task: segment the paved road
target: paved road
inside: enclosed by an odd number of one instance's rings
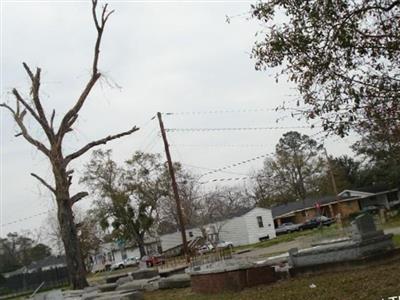
[[[306,236],[299,237],[292,241],[288,242],[281,243],[264,248],[257,248],[253,249],[249,252],[234,255],[240,258],[253,258],[266,257],[273,254],[281,253],[286,252],[292,248],[300,248],[298,249],[310,247],[315,239],[312,235]],[[394,234],[400,234],[400,227],[391,228],[383,230],[387,234],[391,233]]]

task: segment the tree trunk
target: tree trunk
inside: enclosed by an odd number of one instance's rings
[[[137,239],[136,242],[137,242],[140,254],[140,256],[141,258],[146,255],[146,253],[144,245],[144,238],[143,236],[139,234]]]
[[[65,252],[67,265],[70,279],[73,289],[82,289],[88,286],[88,283],[86,279],[86,272],[82,257],[77,231],[73,216],[72,205],[70,198],[68,177],[64,168],[60,167],[56,162],[55,168],[53,164],[53,170],[56,181],[56,200],[58,207],[58,220],[60,225],[62,241],[63,241]]]
[[[57,195],[58,211],[58,218],[60,225],[62,238],[65,250],[67,265],[69,271],[70,279],[73,289],[81,289],[88,286],[88,282],[86,280],[86,272],[81,253],[80,248],[76,227],[74,223],[72,211],[71,207],[68,200],[60,195],[63,198],[59,199]]]

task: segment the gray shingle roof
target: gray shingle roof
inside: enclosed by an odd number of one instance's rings
[[[393,189],[393,187],[391,187],[388,185],[383,184],[379,184],[377,185],[373,185],[364,187],[354,188],[349,189],[349,190],[362,192],[371,193],[378,193],[386,191]]]
[[[307,198],[303,201],[302,200],[298,201],[290,202],[276,206],[271,208],[272,212],[272,214],[274,218],[285,214],[306,208],[313,208],[318,201],[321,205],[336,201],[337,197],[333,195],[328,195],[330,196],[311,197]],[[338,197],[342,200],[349,199],[355,197]]]

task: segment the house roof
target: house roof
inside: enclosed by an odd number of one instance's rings
[[[255,208],[256,207],[242,207],[244,208],[239,208],[235,210],[220,218],[214,219],[216,220],[211,220],[211,222],[217,222],[226,220],[242,216],[246,214]]]
[[[373,185],[364,187],[354,188],[348,189],[351,191],[356,191],[368,193],[372,193],[374,194],[392,190],[397,188],[390,187],[389,185],[381,184],[377,184],[379,185]]]
[[[317,202],[321,204],[319,205],[324,205],[333,202],[337,201],[337,197],[333,195],[328,195],[330,196],[311,197],[307,198],[303,201],[297,201],[285,203],[271,208],[273,217],[276,218],[276,217],[291,213],[296,211],[314,207]],[[355,197],[347,197],[339,196],[340,200],[348,200],[353,198]]]

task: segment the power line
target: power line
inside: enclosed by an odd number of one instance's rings
[[[214,114],[235,113],[251,113],[266,112],[270,112],[282,110],[294,110],[291,108],[287,108],[277,107],[275,108],[266,108],[246,109],[235,109],[217,110],[199,111],[195,111],[175,112],[167,112],[162,114],[168,116],[175,115],[195,115]]]
[[[230,168],[236,167],[240,165],[244,164],[260,159],[268,156],[270,154],[263,154],[249,159],[240,161],[236,163],[231,164],[221,168],[215,169],[211,171],[204,173],[199,177],[201,177],[219,172],[223,171]]]
[[[171,128],[165,129],[166,131],[171,132],[197,132],[216,131],[235,131],[256,130],[277,130],[298,129],[312,129],[316,127],[317,126],[273,126],[269,127],[237,127],[215,128]]]
[[[50,209],[46,211],[45,211],[32,215],[22,218],[6,223],[1,224],[2,227],[22,222],[35,217],[46,214],[55,209]]]
[[[218,178],[206,181],[200,182],[198,183],[201,184],[205,184],[219,182],[232,182],[250,179],[250,178],[254,178],[251,176],[244,176],[242,177],[238,177],[222,178]]]
[[[209,170],[214,171],[215,169],[204,167],[192,165],[184,163],[181,163],[182,165],[192,168],[207,170]],[[237,175],[242,175],[246,176],[246,174],[242,173],[227,171],[219,171],[222,173]]]
[[[191,144],[172,144],[171,147],[194,147],[211,148],[215,148],[219,147],[224,148],[264,148],[269,146],[271,145],[263,144],[217,144],[211,145]]]

